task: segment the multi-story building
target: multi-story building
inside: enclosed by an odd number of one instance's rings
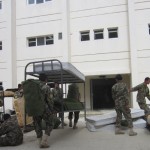
[[[86,76],[86,107],[90,109],[113,108],[114,104],[111,97],[111,86],[115,83],[114,76],[119,73],[123,75],[124,79],[129,87],[134,86],[139,83],[143,82],[145,77],[150,76],[150,72],[148,68],[150,60],[150,0],[0,0],[0,80],[3,82],[4,88],[16,87],[18,83],[24,80],[24,68],[27,63],[31,61],[54,59],[58,59],[61,61],[70,62]],[[138,107],[135,98],[135,94],[131,95],[131,107]],[[6,100],[6,107],[11,107],[11,102]],[[81,95],[83,97],[82,92]]]

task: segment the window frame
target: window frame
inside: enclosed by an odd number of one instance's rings
[[[100,39],[104,39],[104,29],[103,28],[102,29],[95,29],[93,31],[94,32],[94,40],[100,40]],[[102,36],[101,35],[102,35]],[[100,36],[101,36],[101,37]]]
[[[90,30],[85,30],[87,31],[80,31],[80,41],[89,41],[90,39]]]
[[[54,44],[54,35],[52,34],[48,35],[34,37],[29,37],[28,36],[27,41],[28,45],[27,43],[28,47],[42,46]],[[42,41],[40,41],[40,38],[44,40]]]
[[[33,3],[29,3],[30,0],[27,0],[27,4],[31,5],[34,4],[40,4],[52,1],[53,0],[41,0],[44,2],[41,2],[37,3],[38,0],[33,0],[34,2]]]
[[[118,32],[119,28],[118,30],[118,27],[115,27],[111,28],[107,28],[108,30],[108,38],[110,39],[114,38],[118,38],[119,37]],[[116,32],[116,36],[115,34]]]

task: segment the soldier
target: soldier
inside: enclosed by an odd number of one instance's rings
[[[115,109],[117,114],[116,121],[116,125],[115,134],[123,134],[125,133],[121,130],[121,126],[122,114],[123,114],[128,123],[129,131],[129,136],[133,136],[137,135],[137,133],[133,131],[133,125],[131,115],[131,111],[129,107],[129,98],[128,89],[125,83],[122,82],[122,76],[119,74],[115,76],[117,77],[115,78],[117,83],[114,86],[113,84],[112,91],[112,98],[114,99],[115,105]]]
[[[41,84],[42,89],[45,94],[46,97],[45,100],[44,104],[45,102],[44,110],[43,114],[39,116],[33,116],[34,123],[35,129],[36,134],[38,139],[40,149],[41,148],[48,148],[49,146],[48,142],[48,138],[50,135],[53,128],[53,106],[52,95],[50,89],[50,88],[47,84],[46,86],[47,78],[45,74],[40,74],[39,79],[41,81],[40,85]],[[42,119],[44,120],[46,124],[45,133],[43,136],[42,127]]]
[[[147,85],[150,83],[150,78],[148,77],[146,77],[143,83],[140,84],[130,89],[130,92],[133,92],[138,91],[137,96],[137,101],[140,108],[144,110],[145,116],[145,120],[147,116],[148,115],[150,114],[150,109],[146,103],[146,101],[145,97],[147,97],[150,101],[149,89]]]
[[[80,95],[78,87],[75,83],[73,83],[69,85],[68,93],[67,98],[69,98],[73,99],[77,101],[80,101]],[[69,127],[73,127],[72,126],[73,113],[74,113],[74,122],[73,129],[77,129],[78,128],[77,125],[79,119],[79,115],[80,111],[73,111],[75,112],[69,112],[68,118],[69,120]]]
[[[3,118],[4,120],[4,121],[0,126],[0,146],[14,146],[22,144],[23,140],[23,135],[22,131],[17,122],[18,121],[14,121],[9,114],[4,114]]]
[[[59,83],[57,82],[55,82],[55,86],[53,90],[52,89],[53,100],[56,101],[61,102],[63,98],[63,92],[61,88],[59,87]],[[62,113],[59,113],[59,117],[61,121],[62,115]],[[66,125],[65,121],[63,125],[66,126],[67,124]]]

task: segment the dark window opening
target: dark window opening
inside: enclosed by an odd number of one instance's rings
[[[58,33],[58,39],[61,40],[62,38],[62,33]]]
[[[44,3],[44,0],[36,0],[36,2],[37,4]]]
[[[95,40],[100,39],[104,39],[103,30],[104,29],[100,29],[98,30],[94,30],[94,38]]]
[[[44,45],[45,44],[44,41],[44,37],[38,37],[37,40],[37,46]]]
[[[49,35],[51,36],[46,36],[46,45],[54,44],[54,42],[53,35]]]
[[[118,28],[109,28],[108,31],[108,37],[111,38],[118,38]]]
[[[29,47],[36,46],[36,38],[32,38],[28,39],[28,45]]]
[[[0,50],[2,50],[2,41],[0,41]]]
[[[89,31],[84,31],[86,32],[80,32],[81,36],[81,41],[86,41],[90,40],[89,32],[90,33]]]

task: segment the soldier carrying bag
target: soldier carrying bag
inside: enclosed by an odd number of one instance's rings
[[[30,116],[38,116],[43,114],[44,110],[44,104],[45,94],[42,90],[42,88],[39,80],[31,79],[29,79],[27,80],[23,82],[22,81],[24,95],[25,101],[25,109],[26,113]]]

